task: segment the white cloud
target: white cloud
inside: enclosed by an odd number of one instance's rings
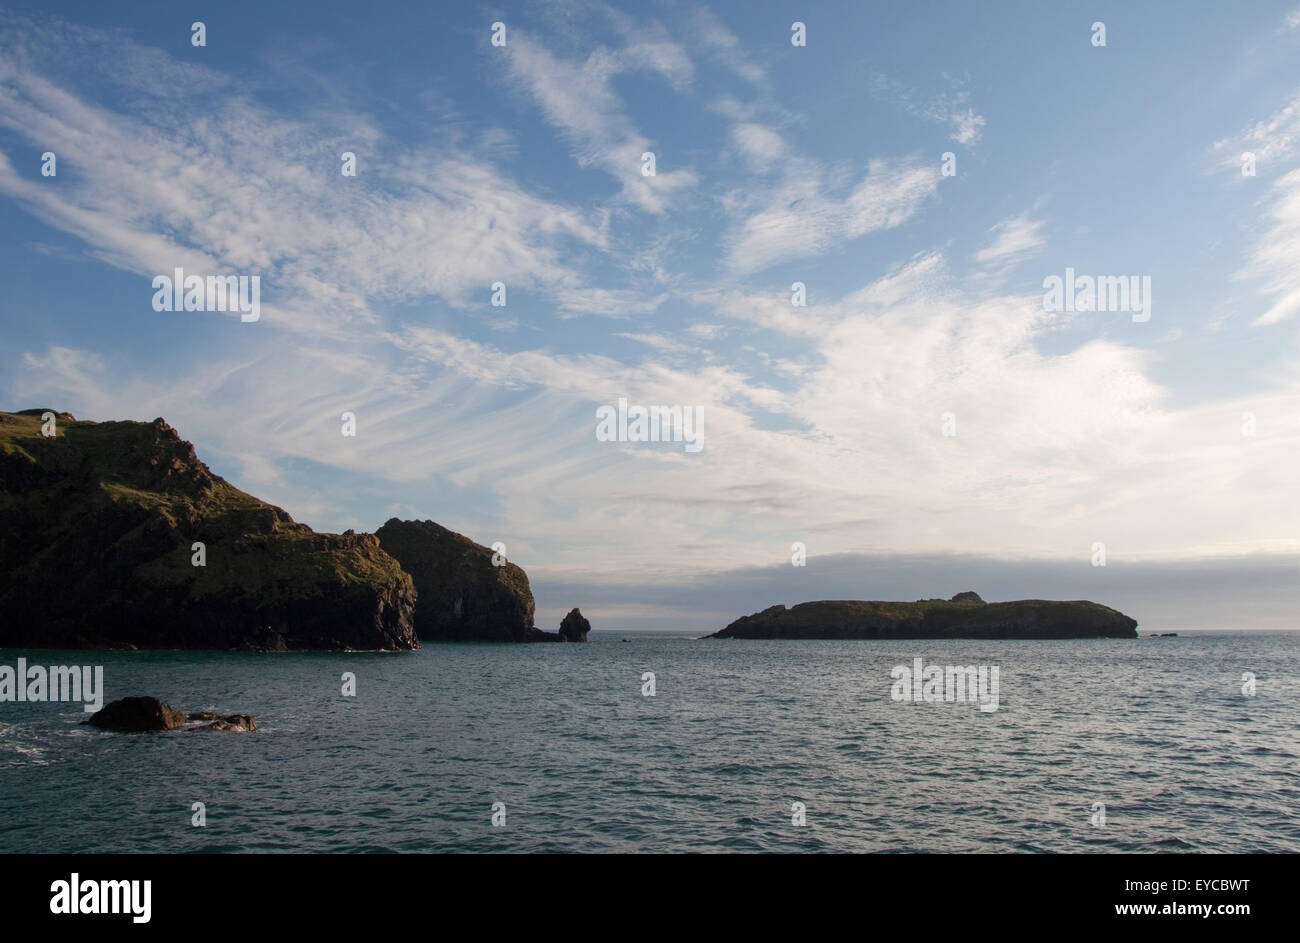
[[[786,156],[788,152],[785,142],[778,133],[760,124],[751,122],[743,122],[735,125],[732,129],[733,140],[742,153],[756,169],[775,169]]]
[[[562,317],[573,317],[585,315],[613,318],[628,318],[652,315],[662,302],[664,297],[646,297],[641,293],[630,290],[619,290],[583,287],[566,291],[556,299],[558,314]]]
[[[1235,137],[1222,139],[1215,142],[1214,149],[1222,154],[1221,159],[1226,166],[1239,171],[1241,166],[1241,155],[1247,151],[1255,155],[1257,170],[1267,170],[1286,160],[1293,155],[1300,140],[1300,96],[1296,96],[1275,111],[1268,117],[1245,129]]]
[[[1263,291],[1273,297],[1269,308],[1252,323],[1258,326],[1271,325],[1300,314],[1300,268],[1296,265],[1300,256],[1300,169],[1295,169],[1280,178],[1270,187],[1271,202],[1267,211],[1271,226],[1257,244],[1246,267],[1239,273],[1239,277],[1261,279]]]
[[[340,128],[356,126],[350,116],[342,116],[337,126],[302,123],[237,97],[193,121],[178,122],[167,108],[150,110],[148,118],[111,113],[47,81],[14,57],[0,54],[0,126],[59,156],[59,186],[18,174],[5,154],[0,154],[0,190],[52,226],[81,237],[103,261],[148,278],[180,266],[192,273],[261,274],[266,322],[300,331],[337,331],[374,321],[373,300],[407,301],[432,296],[458,306],[487,296],[489,285],[508,272],[513,284],[567,297],[586,286],[569,264],[575,244],[603,250],[608,240],[600,220],[534,196],[469,153],[444,148],[389,156],[381,144],[363,149]],[[336,155],[351,148],[358,152],[360,176],[343,178]],[[153,295],[147,281],[142,284],[140,310],[147,310]]]
[[[949,125],[950,139],[960,144],[970,146],[978,143],[986,123],[986,119],[966,104],[969,100],[969,93],[955,84],[954,91],[927,98],[917,91],[882,74],[872,71],[870,75],[871,88],[876,95],[909,114],[931,121]]]
[[[762,86],[766,80],[766,71],[749,56],[736,36],[708,8],[702,7],[696,11],[692,24],[692,34],[706,50],[744,80],[756,86]]]
[[[658,73],[678,91],[683,91],[691,84],[694,74],[694,66],[684,48],[678,43],[672,40],[667,30],[659,23],[638,25],[619,15],[620,30],[625,40],[625,44],[620,51],[620,55],[630,69],[640,69]]]
[[[822,254],[846,240],[899,226],[919,211],[923,203],[937,191],[939,176],[935,167],[908,161],[871,160],[867,174],[855,183],[842,183],[816,162],[800,158],[790,158],[784,166],[782,180],[765,195],[757,207],[734,195],[724,196],[724,207],[730,202],[731,212],[743,216],[727,237],[727,267],[734,273],[755,272],[783,260]]]
[[[277,292],[266,320],[299,333],[235,341],[144,362],[78,349],[69,341],[11,357],[3,380],[9,400],[103,418],[163,416],[266,498],[321,527],[355,522],[348,494],[301,482],[303,468],[367,483],[382,497],[374,506],[399,505],[537,553],[525,562],[537,583],[549,572],[693,574],[786,558],[793,539],[828,552],[994,552],[1086,561],[1094,540],[1118,556],[1277,548],[1300,529],[1300,511],[1281,501],[1300,439],[1300,368],[1261,380],[1259,392],[1179,404],[1153,377],[1153,353],[1109,339],[1047,349],[1039,342],[1057,323],[1039,302],[954,279],[941,252],[922,251],[853,290],[795,310],[784,287],[766,293],[740,280],[704,290],[671,268],[674,232],[637,233],[624,244],[611,233],[610,217],[535,194],[470,146],[440,142],[395,155],[381,130],[350,112],[296,121],[231,88],[219,110],[181,113],[169,92],[150,88],[150,68],[131,67],[140,107],[111,112],[40,76],[49,47],[25,32],[0,54],[0,125],[24,143],[54,148],[72,172],[50,187],[0,161],[0,190],[122,269],[146,275],[181,265],[264,268]],[[864,174],[799,155],[753,110],[734,108],[731,144],[751,159],[770,162],[772,186],[724,192],[726,266],[740,275],[905,224],[937,191],[938,169],[906,160],[870,161]],[[618,178],[633,206],[663,210],[669,195],[624,182],[622,157],[643,146],[609,80],[626,69],[648,70],[679,86],[696,80],[654,27],[626,48],[564,61],[516,31],[510,43],[523,79],[582,159]],[[641,348],[627,359],[608,355],[585,321],[548,332],[471,340],[442,307],[486,302],[487,286],[505,271],[512,290],[508,321],[536,328],[514,303],[522,286],[560,314],[642,316],[621,335]],[[595,408],[624,396],[635,402],[701,407],[705,451],[595,441]],[[1251,268],[1275,297],[1274,321],[1296,311],[1300,171],[1274,183],[1271,224]],[[1041,244],[1041,224],[1026,214],[998,223],[975,260],[993,268],[1015,260]],[[585,278],[588,255],[655,281],[654,295]],[[205,86],[223,80],[138,56],[168,80]],[[361,178],[340,178],[333,155],[360,139]],[[386,317],[381,302],[426,304],[431,297],[445,303],[427,316]],[[679,333],[654,319],[675,301],[697,320]],[[358,413],[358,437],[339,436],[341,411]],[[742,50],[719,33],[711,41],[743,68]],[[1257,413],[1261,434],[1242,437],[1240,414]],[[942,413],[956,415],[957,436],[941,435]]]
[[[665,334],[624,332],[615,335],[638,343],[665,354],[694,355],[700,355],[705,353],[701,348],[686,344],[675,338]]]
[[[950,111],[948,119],[954,128],[950,138],[959,144],[968,145],[976,143],[982,133],[982,129],[986,123],[984,117],[976,113],[971,109],[954,109]]]
[[[649,213],[663,213],[677,193],[694,186],[697,177],[691,170],[673,166],[671,156],[657,151],[653,143],[634,128],[611,84],[611,79],[628,69],[644,66],[649,60],[645,49],[631,56],[599,47],[582,63],[562,59],[549,52],[534,38],[516,31],[507,48],[511,73],[538,103],[545,118],[564,133],[580,166],[596,166],[619,182],[623,199]],[[643,176],[643,154],[648,152],[656,155],[656,175]]]
[[[1045,240],[1041,232],[1043,221],[1030,219],[1026,214],[1005,220],[988,230],[994,237],[993,242],[975,253],[975,261],[988,265],[1008,265],[1021,261],[1043,245]]]
[[[1035,342],[1053,321],[1035,297],[966,298],[933,253],[816,309],[815,330],[794,320],[787,326],[812,349],[803,364],[788,364],[789,390],[766,386],[732,365],[627,364],[604,354],[508,351],[442,331],[412,326],[360,349],[289,349],[248,364],[214,365],[169,383],[155,373],[120,380],[92,355],[66,349],[31,355],[9,389],[20,400],[110,416],[163,414],[206,451],[228,456],[244,474],[272,482],[264,494],[299,516],[321,514],[312,492],[273,474],[295,457],[389,480],[392,499],[406,500],[433,481],[494,494],[500,508],[476,521],[475,532],[525,536],[547,571],[690,573],[768,561],[799,538],[822,552],[988,552],[1086,561],[1093,541],[1105,541],[1113,553],[1155,556],[1262,546],[1261,539],[1300,527],[1300,518],[1275,502],[1300,437],[1300,368],[1262,392],[1178,409],[1149,375],[1149,353],[1100,339],[1057,353],[1044,353]],[[596,442],[594,409],[622,396],[636,402],[702,407],[706,449],[693,457],[671,447]],[[344,408],[357,412],[361,434],[341,439],[337,417]],[[1244,439],[1238,427],[1246,409],[1260,416],[1260,436]],[[955,413],[957,436],[941,435],[941,413]],[[632,334],[630,339],[664,348],[657,334]]]
[[[1300,144],[1300,94],[1235,137],[1216,141],[1213,150],[1222,154],[1222,162],[1234,171],[1232,178],[1235,183],[1260,179],[1243,177],[1239,174],[1242,152],[1255,154],[1257,171],[1262,174],[1281,171],[1261,200],[1267,228],[1254,247],[1237,277],[1261,282],[1261,291],[1271,298],[1268,308],[1252,322],[1255,326],[1273,325],[1300,313],[1300,273],[1295,264],[1300,255],[1300,168],[1285,169],[1292,164]]]

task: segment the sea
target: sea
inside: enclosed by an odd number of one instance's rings
[[[698,640],[677,632],[596,632],[588,644],[428,644],[412,654],[299,654],[0,650],[0,664],[103,666],[106,699],[152,694],[181,709],[253,714],[261,728],[253,732],[110,733],[85,726],[82,704],[0,702],[0,853],[561,852],[1235,853],[1300,851],[1300,632],[1180,632],[1177,638],[1045,641],[943,640],[790,641]],[[997,667],[1000,682],[996,711],[968,700],[902,700],[894,671],[919,659],[926,665]]]

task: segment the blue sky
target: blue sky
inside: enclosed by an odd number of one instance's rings
[[[0,241],[7,287],[0,301],[0,376],[8,409],[50,405],[89,419],[166,417],[227,478],[321,530],[374,529],[390,516],[430,518],[506,550],[531,575],[544,628],[579,604],[599,628],[713,623],[778,602],[831,597],[1066,595],[1122,604],[1145,625],[1292,625],[1300,514],[1293,496],[1300,435],[1300,10],[1293,1],[1230,7],[1207,3],[1098,4],[1083,14],[1042,4],[680,3],[385,4],[9,4],[0,13]],[[151,279],[180,265],[191,273],[261,275],[263,315],[153,311]],[[595,411],[618,400],[701,409],[706,446],[596,441]],[[1044,311],[1042,281],[1070,267],[1082,274],[1150,276],[1152,313]],[[807,545],[808,566],[789,565],[794,541]],[[340,174],[342,152],[357,154],[357,177]],[[357,414],[357,436],[340,435],[342,412]],[[808,307],[790,305],[794,281],[807,285]],[[807,46],[790,44],[792,22],[806,23]],[[207,46],[191,45],[192,21],[206,24]],[[44,152],[57,154],[57,176],[41,176]],[[1090,565],[1095,542],[1107,545],[1107,567]],[[508,287],[504,309],[489,302],[496,281]],[[506,23],[505,47],[490,44],[495,21]],[[1241,174],[1244,151],[1256,154],[1256,176]],[[656,176],[642,175],[643,152],[655,153]],[[1106,46],[1093,46],[1093,22],[1105,23]]]

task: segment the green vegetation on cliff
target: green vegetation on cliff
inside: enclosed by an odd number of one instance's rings
[[[58,413],[54,437],[42,434],[42,409],[0,414],[0,605],[7,616],[0,625],[0,646],[306,649],[392,650],[418,647],[411,620],[416,596],[410,578],[371,534],[317,534],[282,510],[236,488],[214,474],[167,422],[82,422]],[[194,566],[196,542],[203,544],[204,566]]]

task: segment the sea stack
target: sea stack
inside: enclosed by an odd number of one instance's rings
[[[591,628],[589,621],[583,616],[578,608],[574,608],[564,617],[559,628],[559,636],[562,641],[571,642],[586,642],[588,634]]]

